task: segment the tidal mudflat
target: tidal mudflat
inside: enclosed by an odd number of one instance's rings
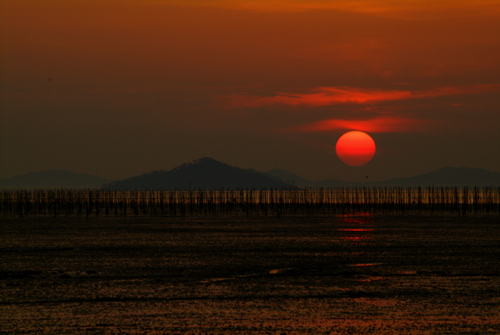
[[[26,219],[5,217],[0,220],[0,334],[7,334],[201,334],[496,334],[500,333],[500,220],[498,216],[426,216],[392,217],[357,215],[316,218],[292,217],[273,218],[265,217],[118,218],[34,217]]]

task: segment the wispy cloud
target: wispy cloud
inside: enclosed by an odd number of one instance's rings
[[[419,120],[410,118],[381,116],[375,118],[360,120],[330,119],[304,125],[296,126],[287,128],[286,131],[293,132],[322,132],[340,130],[357,130],[372,133],[384,133],[407,132],[417,132],[425,130],[434,123],[434,121],[428,120]]]
[[[427,98],[451,95],[468,94],[496,91],[500,91],[500,84],[488,84],[486,85],[480,85],[460,87],[443,87],[431,90],[420,91],[398,90],[363,89],[351,87],[321,87],[314,89],[309,93],[291,93],[281,92],[269,97],[258,96],[250,94],[237,94],[237,93],[220,96],[221,99],[231,106],[254,107],[259,107],[271,105],[310,106],[322,106],[351,103],[354,104],[366,104],[397,100]]]
[[[393,17],[401,19],[415,19],[419,17],[419,14],[436,11],[445,12],[451,12],[450,9],[457,10],[473,10],[487,7],[494,11],[498,12],[499,8],[497,0],[446,0],[437,2],[432,0],[416,0],[394,1],[366,0],[338,0],[334,1],[328,0],[193,0],[184,2],[185,5],[199,5],[255,11],[266,12],[298,12],[310,10],[336,10],[350,12]],[[159,0],[159,2],[176,3],[177,5],[177,0]]]

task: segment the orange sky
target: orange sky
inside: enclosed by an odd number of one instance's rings
[[[60,168],[112,178],[123,178],[157,169],[168,169],[190,160],[207,156],[238,166],[260,169],[283,168],[313,180],[323,179],[358,180],[368,174],[379,180],[428,172],[443,166],[468,166],[500,171],[500,144],[500,1],[272,1],[175,1],[171,0],[131,1],[99,1],[5,0],[0,5],[0,54],[1,144],[0,178],[33,171]],[[347,167],[336,157],[334,147],[337,139],[347,130],[370,131],[377,144],[377,154],[368,165],[356,168]]]

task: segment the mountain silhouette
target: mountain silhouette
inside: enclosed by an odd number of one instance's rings
[[[444,167],[432,172],[406,178],[396,178],[384,181],[364,182],[347,182],[331,179],[316,181],[311,181],[284,170],[275,169],[265,172],[268,174],[282,179],[301,188],[306,187],[350,187],[354,186],[363,187],[380,187],[378,186],[397,187],[432,186],[439,187],[490,186],[500,186],[500,173],[477,168],[455,167]]]
[[[187,163],[168,171],[155,171],[104,185],[102,189],[109,190],[189,190],[206,189],[204,190],[235,189],[268,189],[272,188],[287,189],[297,188],[279,179],[255,170],[238,168],[215,160],[211,158],[202,158],[191,163]]]
[[[285,189],[312,187],[404,187],[426,186],[445,187],[500,186],[500,173],[477,168],[453,167],[446,167],[427,173],[406,178],[396,178],[384,181],[362,182],[348,182],[331,179],[316,181],[311,181],[285,170],[275,169],[263,173],[252,169],[244,169],[228,165],[210,158],[203,158],[191,163],[187,163],[168,171],[155,171],[119,181],[112,181],[108,179],[85,174],[76,173],[66,170],[51,170],[24,174],[0,180],[0,189],[38,189],[101,188],[105,190],[191,190],[203,189],[207,190],[232,189],[268,189],[272,188]]]
[[[347,182],[331,179],[324,180],[318,181],[311,181],[304,178],[288,171],[280,169],[273,169],[266,171],[266,174],[276,177],[286,182],[294,185],[300,188],[311,187],[338,187],[355,186],[359,183],[353,182]]]
[[[500,173],[477,168],[455,167],[444,167],[432,172],[406,178],[396,178],[383,182],[383,186],[427,186],[445,187],[484,186],[500,186]],[[378,182],[374,182],[375,185]]]
[[[107,179],[86,174],[81,174],[65,170],[49,170],[47,171],[33,172],[12,177],[0,180],[0,189],[49,189],[72,188],[100,188],[103,184],[111,182]]]
[[[287,183],[294,185],[298,187],[302,187],[313,186],[311,185],[315,182],[312,182],[304,178],[285,170],[279,169],[272,169],[265,172],[265,173],[278,178]]]

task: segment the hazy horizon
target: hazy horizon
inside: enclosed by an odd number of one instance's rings
[[[374,180],[366,176],[364,180],[359,181],[336,179],[338,178],[329,178],[314,180],[309,179],[302,176],[291,171],[284,169],[276,168],[263,171],[257,170],[256,171],[263,173],[272,175],[278,177],[284,181],[287,181],[277,174],[272,170],[277,170],[282,171],[296,175],[297,177],[305,179],[311,182],[318,182],[330,180],[334,180],[347,183],[352,182],[364,183],[378,182],[382,182],[389,181],[395,179],[403,179],[408,178],[415,177],[427,174],[440,170],[448,168],[457,169],[474,169],[476,168],[460,167],[453,167],[447,166],[434,170],[425,172],[417,175],[405,176],[401,177],[397,176],[391,178],[380,180]],[[68,172],[102,178],[108,179],[108,182],[123,180],[151,173],[152,172],[164,171],[167,172],[172,169],[164,169],[148,171],[145,171],[136,175],[130,176],[120,179],[111,179],[107,178],[97,175],[93,175],[82,172],[80,172],[64,169],[47,169],[49,170],[37,171],[33,171],[22,174],[0,179],[1,180],[5,180],[10,178],[15,177],[32,174],[37,174],[47,172],[61,171]],[[175,169],[185,164],[197,163],[200,159],[213,159],[209,157],[203,157],[203,158],[182,164],[173,168]],[[233,167],[237,168],[241,168],[241,167],[228,164]],[[249,167],[251,168],[242,168],[245,169],[254,170],[256,169]],[[485,169],[480,169],[483,170],[493,172],[498,172]],[[219,163],[227,164],[226,162],[221,162]]]
[[[76,2],[57,0],[6,0],[0,7],[0,179],[31,172],[60,169],[117,180],[156,170],[167,170],[202,157],[210,157],[233,166],[259,170],[284,169],[309,180],[335,179],[345,181],[383,180],[408,177],[433,171],[446,166],[479,168],[500,173],[500,62],[500,3],[495,1],[449,0],[431,3],[414,0],[311,1],[243,0],[226,1],[168,0]],[[355,168],[342,163],[335,153],[336,140],[350,129],[367,132],[376,143],[375,157],[365,165]]]

